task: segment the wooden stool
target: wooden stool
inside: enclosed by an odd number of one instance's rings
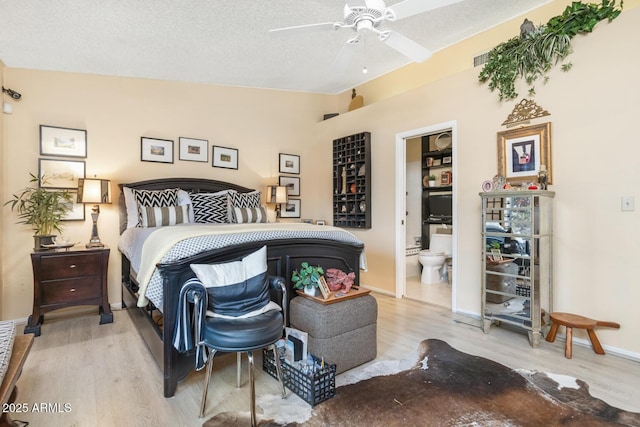
[[[614,322],[600,321],[588,318],[583,316],[568,313],[556,312],[550,313],[551,327],[545,341],[554,342],[558,329],[559,325],[566,326],[565,358],[572,359],[572,342],[573,328],[586,329],[595,353],[604,355],[605,353],[593,329],[597,326],[608,327],[619,329],[620,325]]]

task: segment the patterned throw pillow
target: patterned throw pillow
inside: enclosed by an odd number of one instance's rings
[[[132,192],[136,201],[138,210],[138,226],[140,226],[142,222],[141,213],[141,207],[155,206],[160,207],[174,206],[178,205],[177,195],[178,189],[154,190],[144,190],[132,189]]]
[[[13,321],[0,321],[0,385],[2,382],[5,374],[8,368],[12,352],[15,335],[15,325]]]
[[[151,227],[167,226],[185,223],[189,223],[189,205],[181,205],[179,206],[157,207],[158,206],[148,207],[150,206],[140,208],[141,220],[141,228]]]
[[[266,245],[260,249],[246,256],[238,261],[216,264],[191,264],[191,268],[207,290],[208,296],[208,309],[216,315],[223,317],[248,317],[259,313],[271,307],[267,274]]]
[[[264,223],[268,222],[267,217],[266,207],[262,206],[258,208],[242,208],[234,207],[234,217],[237,223]]]
[[[253,192],[243,193],[238,192],[229,194],[229,201],[230,211],[233,217],[234,218],[230,218],[230,222],[235,223],[239,222],[235,217],[234,208],[255,208],[259,209],[260,207],[261,191],[251,191]]]
[[[228,191],[222,191],[224,192],[212,193],[194,193],[190,194],[193,211],[194,221],[197,223],[228,223]]]

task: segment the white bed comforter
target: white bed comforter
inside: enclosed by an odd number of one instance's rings
[[[191,256],[204,251],[249,242],[299,238],[333,240],[358,244],[363,243],[351,233],[339,228],[302,223],[262,223],[258,224],[185,224],[174,226],[150,228],[129,228],[121,236],[118,246],[119,250],[127,256],[136,275],[136,279],[140,287],[139,293],[138,306],[145,306],[150,300],[157,308],[162,309],[162,279],[156,267],[157,263],[165,263]],[[366,258],[363,251],[360,261],[360,268],[366,271]]]

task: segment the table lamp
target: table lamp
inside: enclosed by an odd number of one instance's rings
[[[281,210],[281,204],[286,204],[288,200],[287,197],[287,193],[288,189],[284,186],[267,186],[267,195],[266,204],[275,204],[276,218],[280,218]]]
[[[98,233],[97,222],[100,211],[99,204],[111,204],[111,185],[110,180],[93,178],[94,179],[84,179],[82,178],[78,180],[78,203],[90,204],[94,204],[91,215],[93,223],[92,230],[92,234],[89,243],[85,244],[87,248],[98,248],[105,246],[100,240]]]

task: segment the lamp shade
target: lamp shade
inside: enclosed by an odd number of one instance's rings
[[[267,197],[266,204],[282,204],[287,203],[287,187],[283,186],[267,186]]]
[[[78,203],[107,204],[111,204],[111,185],[110,180],[100,179],[84,179],[82,178],[78,180]]]

